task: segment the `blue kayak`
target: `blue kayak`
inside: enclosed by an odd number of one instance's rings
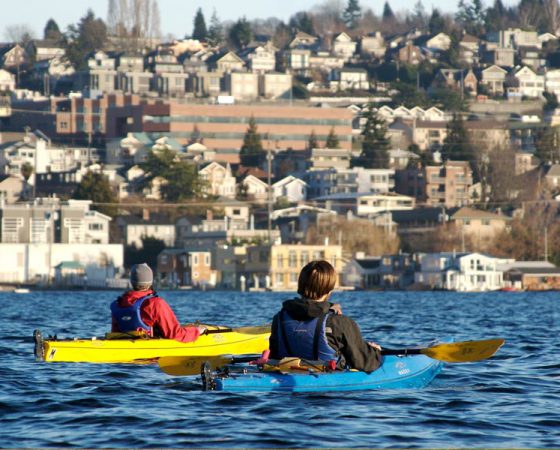
[[[313,392],[346,391],[381,389],[399,389],[422,388],[428,385],[441,371],[443,367],[443,363],[423,355],[412,356],[384,356],[382,366],[371,374],[354,370],[325,372],[312,371],[296,372],[262,371],[253,366],[249,366],[240,371],[231,371],[227,370],[214,373],[207,371],[206,378],[203,382],[205,389],[212,390],[234,392],[247,392],[252,391],[269,392],[273,391],[290,392]]]

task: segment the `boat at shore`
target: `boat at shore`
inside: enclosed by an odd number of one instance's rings
[[[52,337],[44,339],[40,330],[35,330],[34,335],[36,361],[53,362],[123,363],[141,364],[155,362],[158,358],[166,356],[212,356],[224,354],[233,354],[260,353],[268,348],[270,332],[270,325],[231,328],[217,325],[195,324],[207,327],[207,331],[194,342],[184,343],[169,339],[151,338],[133,333],[110,333],[103,338],[94,337],[87,339],[80,338],[68,339],[59,339]]]

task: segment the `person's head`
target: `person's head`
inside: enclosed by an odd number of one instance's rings
[[[336,284],[337,278],[336,272],[332,265],[326,261],[322,260],[317,260],[309,263],[300,271],[298,282],[298,294],[305,298],[316,300],[321,299],[332,292]]]
[[[147,290],[151,288],[153,281],[153,274],[151,268],[145,263],[140,264],[132,265],[130,276],[130,281],[133,289],[137,291]]]

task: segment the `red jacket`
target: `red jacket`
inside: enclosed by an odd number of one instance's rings
[[[141,317],[144,322],[154,330],[154,336],[175,340],[184,343],[196,341],[200,334],[198,327],[181,327],[172,309],[164,299],[156,296],[145,301],[141,308]],[[118,300],[118,306],[127,307],[133,304],[141,298],[154,292],[153,290],[141,291],[135,291],[131,290],[124,293]],[[112,321],[112,332],[119,332],[115,318],[113,316]]]

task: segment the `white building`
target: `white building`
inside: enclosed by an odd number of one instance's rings
[[[122,244],[88,244],[38,243],[0,243],[0,252],[2,259],[2,264],[0,268],[0,282],[7,283],[35,283],[44,284],[53,280],[55,273],[55,267],[63,263],[74,262],[78,263],[84,268],[85,274],[84,284],[90,286],[105,287],[109,285],[109,279],[113,279],[118,271],[122,268],[124,260],[124,250]]]
[[[523,97],[527,97],[534,98],[542,96],[545,86],[545,77],[542,75],[538,75],[532,70],[526,66],[520,69],[513,74],[508,76],[510,80],[512,87],[508,88],[508,95],[514,94]]]
[[[225,166],[216,162],[212,162],[198,172],[199,177],[205,182],[206,194],[228,198],[235,198],[236,194],[236,180],[232,173],[229,163],[228,162]]]
[[[415,273],[415,282],[435,288],[468,292],[474,292],[498,290],[504,286],[501,266],[513,262],[513,260],[496,258],[478,253],[433,253],[423,255],[421,261],[421,271]]]
[[[290,175],[277,182],[272,185],[273,198],[276,202],[279,198],[283,198],[291,202],[297,202],[306,200],[307,196],[307,183],[300,179]]]
[[[336,169],[335,168],[309,171],[306,175],[306,180],[309,186],[308,190],[310,198],[324,196],[333,194],[366,193],[385,193],[391,191],[395,185],[394,177],[395,173],[393,169],[367,169],[360,167]]]
[[[268,184],[253,175],[250,174],[243,179],[242,184],[247,195],[250,199],[260,203],[266,202],[268,198]]]

